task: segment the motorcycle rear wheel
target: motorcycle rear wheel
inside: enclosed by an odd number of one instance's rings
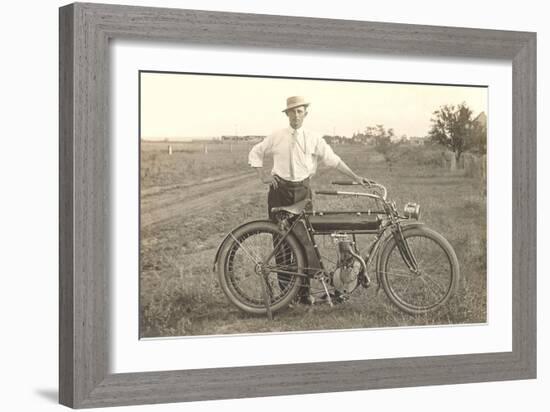
[[[303,277],[296,273],[304,273],[305,259],[300,243],[292,236],[287,236],[281,241],[283,234],[275,223],[267,221],[256,221],[245,225],[232,232],[222,246],[217,272],[222,289],[230,301],[241,310],[253,314],[266,314],[265,293],[268,289],[271,312],[276,312],[288,306],[294,299],[303,283]],[[265,279],[258,269],[260,263],[266,266]],[[277,248],[270,260],[266,261],[267,257],[273,252],[275,246]],[[276,271],[293,272],[283,274]]]

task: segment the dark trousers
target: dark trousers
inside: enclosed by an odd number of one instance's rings
[[[309,178],[302,182],[288,182],[282,179],[278,178],[279,183],[277,188],[270,187],[268,195],[268,213],[269,219],[275,222],[275,216],[271,211],[272,207],[289,206],[305,199],[312,199],[312,193]],[[279,285],[282,290],[285,289],[290,279],[289,275],[278,273],[278,279]],[[304,279],[304,282],[299,294],[300,299],[304,299],[309,293],[309,279]],[[289,263],[283,258],[276,258],[277,264],[285,265]],[[273,242],[275,246],[278,240],[274,236]]]
[[[271,211],[272,207],[289,206],[305,199],[312,199],[312,194],[310,186],[309,179],[299,183],[297,182],[288,182],[278,178],[279,183],[277,188],[270,187],[268,195],[268,215],[270,220],[275,221],[275,217]]]

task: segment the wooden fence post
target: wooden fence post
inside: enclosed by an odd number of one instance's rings
[[[450,157],[450,169],[451,171],[455,171],[457,168],[456,156],[455,156],[453,152]]]

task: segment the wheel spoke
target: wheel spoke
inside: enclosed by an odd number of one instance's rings
[[[424,264],[424,262],[423,261],[421,267],[419,263],[418,268],[420,271],[421,269],[422,268],[428,268],[432,267],[435,263],[436,262],[440,260],[442,256],[436,256],[436,257],[430,260],[428,264]]]
[[[403,293],[403,295],[405,295],[409,289],[409,288],[413,282],[408,282],[406,288],[405,286],[405,290],[401,293]]]
[[[420,279],[421,279],[423,283],[426,287],[426,289],[430,290],[430,291],[437,299],[439,295],[435,292],[433,286],[427,282],[426,281],[425,279],[421,277]]]
[[[393,271],[379,272],[387,275],[391,275],[397,277],[411,278],[415,278],[418,276],[408,271],[404,271],[406,270],[399,271],[394,269]]]
[[[445,293],[446,291],[446,289],[437,281],[432,277],[426,274],[423,274],[422,277],[429,280],[438,287],[441,292]]]
[[[261,261],[257,258],[253,257],[236,237],[231,232],[231,237],[238,243],[242,251],[256,264],[257,264]]]

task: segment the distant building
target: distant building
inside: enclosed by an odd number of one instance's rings
[[[485,113],[483,112],[481,112],[473,121],[485,127],[487,126],[487,117]]]
[[[332,135],[324,135],[323,138],[327,143],[332,144],[344,144],[349,143],[351,139],[348,138],[344,136]]]
[[[426,141],[425,137],[409,137],[407,141],[408,144],[415,145],[424,145],[425,141]]]
[[[373,135],[362,133],[354,133],[351,139],[351,142],[355,144],[372,145],[374,145],[376,141],[375,137]]]
[[[259,141],[266,137],[263,135],[241,135],[243,136],[237,135],[222,135],[221,138],[222,141],[233,142],[250,142]]]

